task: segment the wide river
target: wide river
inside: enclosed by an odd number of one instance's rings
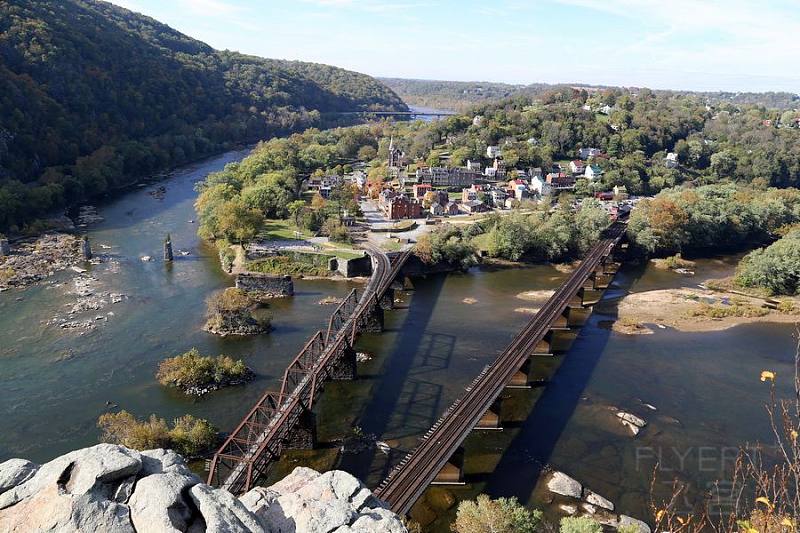
[[[332,307],[316,303],[327,295],[343,296],[355,285],[345,282],[296,280],[296,296],[271,303],[274,331],[246,340],[220,339],[201,331],[208,294],[233,283],[220,269],[213,250],[197,239],[193,207],[196,182],[245,154],[233,152],[175,172],[165,182],[141,188],[98,208],[104,219],[87,230],[96,252],[108,257],[86,274],[96,294],[121,293],[128,298],[85,314],[97,324],[91,331],[65,330],[47,323],[74,305],[74,271],[58,274],[39,286],[0,294],[0,460],[21,456],[39,462],[98,441],[97,416],[121,408],[143,417],[153,413],[168,419],[187,413],[207,418],[228,432],[266,388],[276,388],[284,368],[311,334],[325,323]],[[686,279],[647,267],[627,267],[617,277],[615,284],[565,355],[537,363],[536,373],[552,376],[547,387],[509,393],[506,412],[512,419],[504,431],[473,433],[466,442],[469,486],[453,491],[459,498],[485,491],[495,495],[513,495],[530,504],[542,505],[542,494],[535,488],[545,465],[564,471],[618,504],[621,511],[644,518],[655,461],[661,458],[661,481],[678,476],[703,490],[708,482],[725,475],[732,447],[770,437],[764,406],[768,390],[757,378],[763,368],[791,376],[794,348],[793,325],[753,324],[713,333],[687,333],[658,329],[648,336],[626,336],[611,332],[604,324],[615,316],[615,300],[625,292],[677,286]],[[329,384],[317,407],[321,451],[289,456],[280,470],[305,462],[319,466],[345,468],[374,486],[432,424],[478,372],[500,352],[543,299],[522,299],[521,293],[555,288],[566,276],[551,265],[513,269],[474,269],[466,274],[437,275],[415,281],[414,290],[403,293],[401,308],[387,313],[385,333],[364,336],[357,347],[374,355],[372,360],[360,366],[358,381]],[[207,354],[223,353],[244,358],[259,376],[254,382],[193,400],[159,386],[153,377],[159,361],[194,347]],[[392,447],[388,454],[374,448],[355,454],[338,454],[338,442],[356,426]],[[644,416],[649,425],[634,439],[608,416],[610,405]],[[700,260],[693,283],[731,271],[730,259]],[[170,232],[175,248],[190,252],[169,266],[160,260],[161,241]],[[159,184],[166,188],[165,194],[151,194]]]

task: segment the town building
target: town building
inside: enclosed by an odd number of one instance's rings
[[[391,136],[388,151],[388,165],[389,169],[393,168],[397,169],[403,166],[405,157],[404,152],[395,146],[393,142],[393,138]]]
[[[472,121],[473,126],[479,127],[483,124],[484,117],[479,115],[475,115]]]
[[[590,181],[596,180],[601,178],[603,174],[602,168],[595,164],[591,164],[586,166],[584,174],[584,177]]]
[[[437,202],[433,202],[430,206],[429,210],[432,215],[437,216],[443,216],[445,213],[445,209],[443,205]]]
[[[462,188],[470,186],[482,177],[480,172],[459,167],[426,167],[416,170],[416,176],[418,183],[425,184],[429,184],[433,187]]]
[[[590,158],[599,156],[603,152],[597,148],[587,147],[589,148],[579,148],[578,153],[579,159],[586,160]]]
[[[487,146],[486,155],[487,157],[491,159],[496,158],[501,156],[502,152],[500,148],[501,147],[494,145],[496,146]]]
[[[471,200],[473,201],[462,202],[460,206],[461,210],[466,213],[471,214],[483,212],[487,211],[488,207],[482,202],[478,200]]]
[[[571,172],[575,175],[580,175],[584,174],[585,170],[585,163],[581,160],[572,160],[569,166]]]
[[[665,161],[665,166],[670,169],[678,167],[679,164],[678,159],[678,154],[671,152],[666,155]]]
[[[399,194],[393,191],[385,190],[380,195],[379,205],[381,209],[386,217],[393,220],[411,218],[418,218],[422,216],[422,207],[420,203],[410,198],[404,194]]]
[[[616,200],[623,200],[628,198],[628,193],[627,189],[625,185],[614,185],[613,190],[614,196]]]
[[[480,172],[482,168],[482,164],[481,161],[479,161],[467,160],[467,164],[466,167],[468,170]]]
[[[413,185],[412,189],[413,193],[413,197],[416,199],[420,199],[424,197],[426,193],[432,190],[432,185],[423,183],[419,183],[414,185]]]
[[[460,211],[458,204],[455,202],[450,201],[444,206],[445,215],[457,215],[461,212]]]

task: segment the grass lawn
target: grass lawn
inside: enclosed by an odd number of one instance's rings
[[[291,220],[277,219],[265,221],[262,231],[259,234],[259,238],[270,240],[292,240],[298,238],[295,232],[299,232],[299,238],[304,238],[311,237],[311,234],[303,230],[298,229],[296,225]]]

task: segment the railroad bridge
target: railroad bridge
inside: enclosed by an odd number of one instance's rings
[[[356,357],[353,346],[359,333],[381,331],[383,326],[383,311],[393,306],[393,286],[409,256],[411,251],[401,252],[392,259],[378,247],[364,245],[372,260],[372,276],[360,295],[354,288],[331,315],[327,329],[318,331],[311,337],[286,369],[280,390],[265,392],[215,454],[210,464],[208,483],[236,494],[248,491],[259,477],[265,474],[284,449],[312,448],[316,441],[316,427],[312,408],[326,381],[354,379],[356,375]]]
[[[502,428],[499,399],[504,388],[528,387],[532,384],[531,359],[538,357],[549,357],[563,349],[561,334],[582,325],[591,312],[591,306],[599,301],[620,266],[625,224],[619,221],[605,231],[599,242],[589,251],[578,267],[497,358],[482,371],[423,437],[417,447],[398,464],[376,490],[376,495],[389,503],[392,511],[405,515],[431,483],[463,483],[463,443],[472,430]],[[373,275],[360,296],[354,289],[331,315],[327,328],[314,334],[286,369],[280,391],[264,393],[216,453],[211,461],[208,483],[226,489],[235,494],[248,491],[260,476],[264,475],[285,449],[314,447],[316,436],[313,406],[326,381],[356,378],[356,364],[353,346],[360,332],[382,330],[384,309],[392,308],[393,286],[409,256],[409,251],[400,253],[392,260],[380,249],[366,246],[372,259]]]
[[[578,267],[546,303],[521,330],[497,359],[486,367],[465,390],[464,394],[451,405],[409,454],[398,464],[376,490],[376,495],[388,503],[392,511],[402,515],[408,514],[414,504],[430,484],[463,484],[463,442],[473,430],[498,429],[502,427],[498,400],[506,387],[528,387],[533,382],[530,371],[532,358],[550,356],[561,349],[559,342],[560,332],[583,325],[591,311],[591,306],[599,301],[620,266],[621,255],[626,245],[621,243],[627,226],[622,222],[616,222],[604,232],[600,240],[587,254]]]

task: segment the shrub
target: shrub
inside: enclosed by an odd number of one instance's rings
[[[474,501],[463,501],[459,504],[455,521],[450,528],[457,533],[533,533],[539,526],[542,520],[542,512],[538,510],[528,510],[518,502],[516,498],[501,498],[494,500],[482,494]]]
[[[118,413],[107,413],[100,416],[98,420],[98,425],[102,430],[101,441],[122,445],[139,451],[156,448],[170,448],[188,458],[197,457],[211,450],[218,441],[218,430],[206,420],[187,415],[176,419],[173,423],[173,428],[169,428],[165,420],[153,414],[147,420],[141,421],[128,412],[123,410]]]
[[[603,531],[602,525],[589,517],[564,517],[560,523],[560,533],[602,533]]]
[[[245,291],[233,287],[229,287],[222,291],[213,294],[208,300],[208,307],[211,314],[222,312],[238,311],[246,309],[252,306],[254,302]]]
[[[248,379],[252,373],[242,360],[235,360],[226,355],[210,356],[203,356],[194,348],[181,355],[163,360],[159,365],[156,377],[161,384],[167,386],[174,386],[185,390],[198,387],[216,387],[240,383]]]
[[[794,295],[800,291],[800,230],[794,230],[768,247],[753,251],[744,257],[737,268],[736,280],[742,287],[758,287],[766,289],[773,295]]]

